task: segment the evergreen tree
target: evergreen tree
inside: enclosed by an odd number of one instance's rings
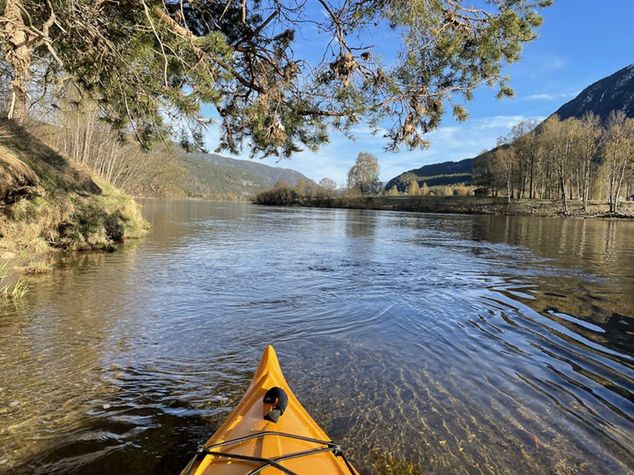
[[[378,121],[387,121],[388,148],[425,146],[424,134],[438,126],[447,103],[452,103],[455,117],[462,120],[468,116],[460,100],[469,100],[475,88],[484,83],[497,87],[500,97],[512,94],[501,71],[504,64],[518,60],[523,43],[533,40],[541,19],[538,14],[551,0],[498,0],[475,5],[465,0],[445,0],[414,2],[407,0],[354,0],[346,2],[319,0],[322,11],[316,16],[311,3],[288,0],[123,0],[115,1],[75,0],[5,0],[0,3],[0,77],[11,82],[7,116],[22,122],[35,102],[55,102],[54,96],[76,89],[81,97],[88,97],[99,106],[100,116],[124,135],[131,133],[145,146],[173,132],[174,124],[186,124],[185,131],[193,137],[206,120],[200,117],[202,105],[210,105],[219,117],[221,133],[219,148],[237,152],[246,144],[257,155],[290,155],[305,148],[315,149],[327,141],[329,129],[349,132],[352,125],[364,120],[378,132]],[[295,55],[296,33],[311,14],[319,36],[314,45],[324,49],[323,61],[316,63]],[[392,49],[402,51],[392,63],[385,63],[364,40],[380,29],[389,29],[398,42]]]

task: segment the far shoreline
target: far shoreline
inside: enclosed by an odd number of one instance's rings
[[[564,218],[593,218],[634,220],[634,202],[621,202],[617,213],[609,213],[609,208],[607,203],[593,201],[588,203],[588,210],[584,211],[581,201],[572,200],[568,201],[568,213],[564,213],[561,200],[524,199],[508,201],[506,197],[499,197],[451,196],[447,197],[425,196],[375,196],[357,197],[322,196],[314,198],[301,198],[289,203],[255,201],[256,204],[268,206],[307,207],[372,210],[379,210],[447,214],[471,214],[513,216],[559,217]]]

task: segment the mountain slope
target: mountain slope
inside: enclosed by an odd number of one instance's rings
[[[290,185],[295,186],[301,180],[310,181],[306,176],[294,170],[285,168],[271,166],[251,160],[237,159],[231,158],[216,154],[194,154],[197,156],[217,165],[226,166],[258,176],[265,180],[269,184],[273,184],[279,180],[287,181]]]
[[[187,196],[203,198],[220,199],[245,199],[266,188],[272,187],[278,180],[283,180],[294,186],[301,180],[311,182],[306,176],[294,170],[266,165],[257,162],[226,157],[220,155],[199,153],[189,154],[184,153],[181,157],[186,173],[181,187]]]
[[[563,120],[572,117],[580,118],[587,112],[592,112],[605,120],[611,111],[621,109],[630,117],[634,117],[634,63],[613,74],[594,83],[582,91],[577,97],[560,107],[555,113]]]
[[[472,159],[466,159],[458,162],[451,161],[428,165],[415,169],[410,170],[392,179],[386,183],[385,189],[388,190],[395,186],[402,192],[406,190],[407,186],[412,179],[412,175],[416,176],[417,181],[422,184],[424,181],[428,186],[445,185],[449,185],[461,183],[469,184],[471,182],[472,166]]]
[[[590,112],[599,115],[605,121],[612,110],[624,110],[628,117],[634,117],[634,64],[630,64],[617,72],[590,85],[574,98],[554,112],[562,119],[573,117],[581,118],[585,114]],[[459,183],[471,183],[472,179],[473,162],[481,158],[481,155],[472,159],[467,159],[457,162],[446,162],[425,166],[405,172],[387,182],[386,190],[396,185],[400,191],[404,191],[409,181],[407,174],[417,175],[419,183],[425,182],[429,185],[447,185]]]

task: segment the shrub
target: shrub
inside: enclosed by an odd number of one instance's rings
[[[289,187],[283,186],[272,188],[272,189],[265,190],[257,194],[255,198],[255,203],[265,205],[274,205],[284,206],[294,204],[298,197],[296,192]]]
[[[391,188],[390,189],[387,194],[389,196],[399,196],[400,194],[400,193],[396,185]]]
[[[456,196],[468,196],[473,194],[472,189],[474,187],[463,185],[456,185],[455,187],[454,185],[453,195]]]

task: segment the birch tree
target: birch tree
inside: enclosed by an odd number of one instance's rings
[[[588,200],[590,196],[591,186],[596,173],[598,152],[602,142],[603,132],[599,117],[593,114],[585,114],[581,121],[577,142],[578,158],[576,162],[579,175],[579,187],[584,211],[587,211]]]
[[[376,193],[380,187],[379,176],[379,165],[377,159],[372,154],[361,152],[357,157],[355,163],[348,173],[347,180],[347,187],[352,190],[357,190],[363,194],[369,194]]]
[[[619,203],[619,199],[624,182],[627,178],[631,179],[634,171],[634,119],[627,118],[623,111],[617,111],[610,114],[603,149],[603,166],[607,169],[608,192],[608,202],[610,212],[617,212]]]

